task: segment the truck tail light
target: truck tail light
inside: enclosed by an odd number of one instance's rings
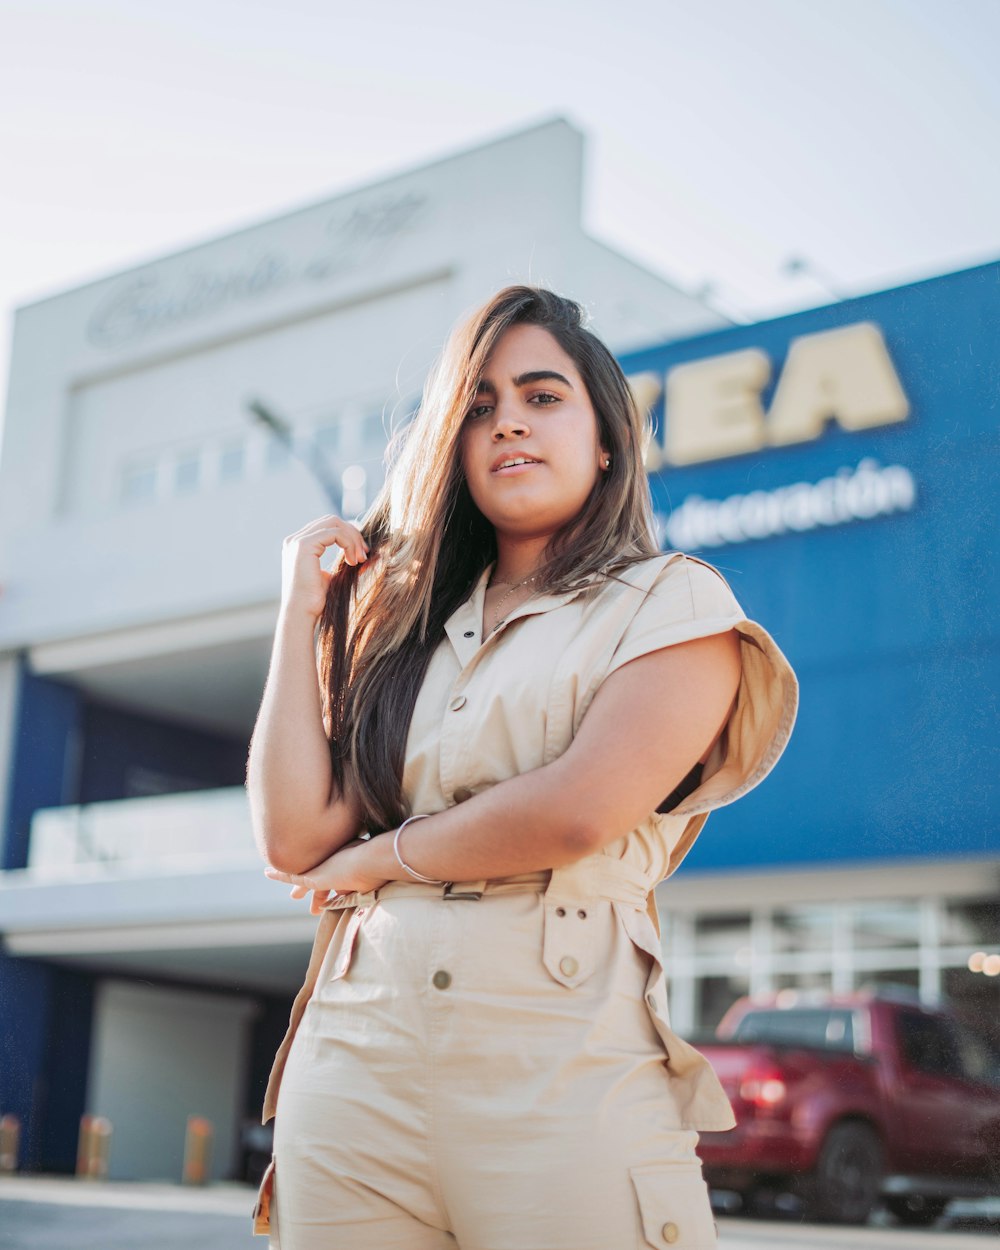
[[[744,1074],[739,1087],[739,1094],[744,1101],[762,1109],[773,1108],[783,1101],[787,1093],[787,1087],[782,1072],[775,1068],[760,1068],[751,1070]]]

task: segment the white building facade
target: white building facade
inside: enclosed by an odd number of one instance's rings
[[[327,510],[359,513],[380,484],[387,434],[415,408],[423,381],[452,324],[502,285],[523,280],[545,285],[585,302],[597,331],[618,353],[723,327],[722,316],[585,234],[580,223],[584,143],[579,133],[560,119],[17,309],[0,475],[0,998],[5,1004],[0,1110],[17,1114],[25,1126],[22,1167],[71,1171],[81,1114],[112,1119],[111,1176],[179,1178],[186,1117],[205,1116],[215,1124],[214,1176],[239,1175],[239,1125],[256,1114],[264,1077],[301,979],[315,920],[263,876],[252,838],[243,783],[248,742],[263,686],[278,607],[281,538]],[[255,406],[273,414],[293,433],[290,446],[253,415]],[[545,186],[526,208],[519,188]]]

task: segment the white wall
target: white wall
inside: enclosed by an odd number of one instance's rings
[[[533,280],[580,299],[594,312],[594,327],[615,348],[693,333],[722,322],[696,300],[587,237],[581,227],[584,136],[563,120],[559,119],[16,310],[0,486],[0,648],[31,645],[276,602],[281,538],[331,506],[302,464],[274,473],[265,465],[267,437],[247,416],[246,400],[257,396],[304,430],[331,420],[346,432],[333,443],[337,456],[366,464],[373,489],[381,478],[380,447],[371,446],[372,412],[414,399],[453,322],[506,282]],[[150,464],[156,486],[142,502],[122,500],[123,474]],[[202,456],[203,485],[185,494],[171,487],[177,461]],[[245,468],[231,480],[219,479],[219,455],[229,442],[244,442]]]
[[[187,1116],[196,1114],[212,1121],[216,1128],[211,1173],[213,1179],[227,1179],[236,1167],[236,1137],[247,1065],[250,1024],[254,1007],[248,1000],[205,993],[158,988],[119,981],[103,981],[97,992],[86,1111],[109,1118],[113,1125],[108,1175],[113,1179],[181,1179]]]

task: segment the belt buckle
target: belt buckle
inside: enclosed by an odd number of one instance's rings
[[[457,891],[453,889],[455,882],[446,882],[442,897],[445,901],[458,900],[480,900],[483,894],[483,890],[479,890]]]

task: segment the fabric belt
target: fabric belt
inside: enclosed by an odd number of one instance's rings
[[[353,892],[334,896],[326,903],[323,910],[339,910],[370,906],[378,900],[395,897],[429,897],[450,901],[477,900],[492,893],[536,892],[546,896],[547,901],[560,900],[575,902],[588,899],[601,899],[631,904],[644,909],[656,882],[638,868],[608,856],[596,855],[559,868],[498,878],[445,883],[440,885],[404,880],[389,882],[375,890],[364,893]]]

